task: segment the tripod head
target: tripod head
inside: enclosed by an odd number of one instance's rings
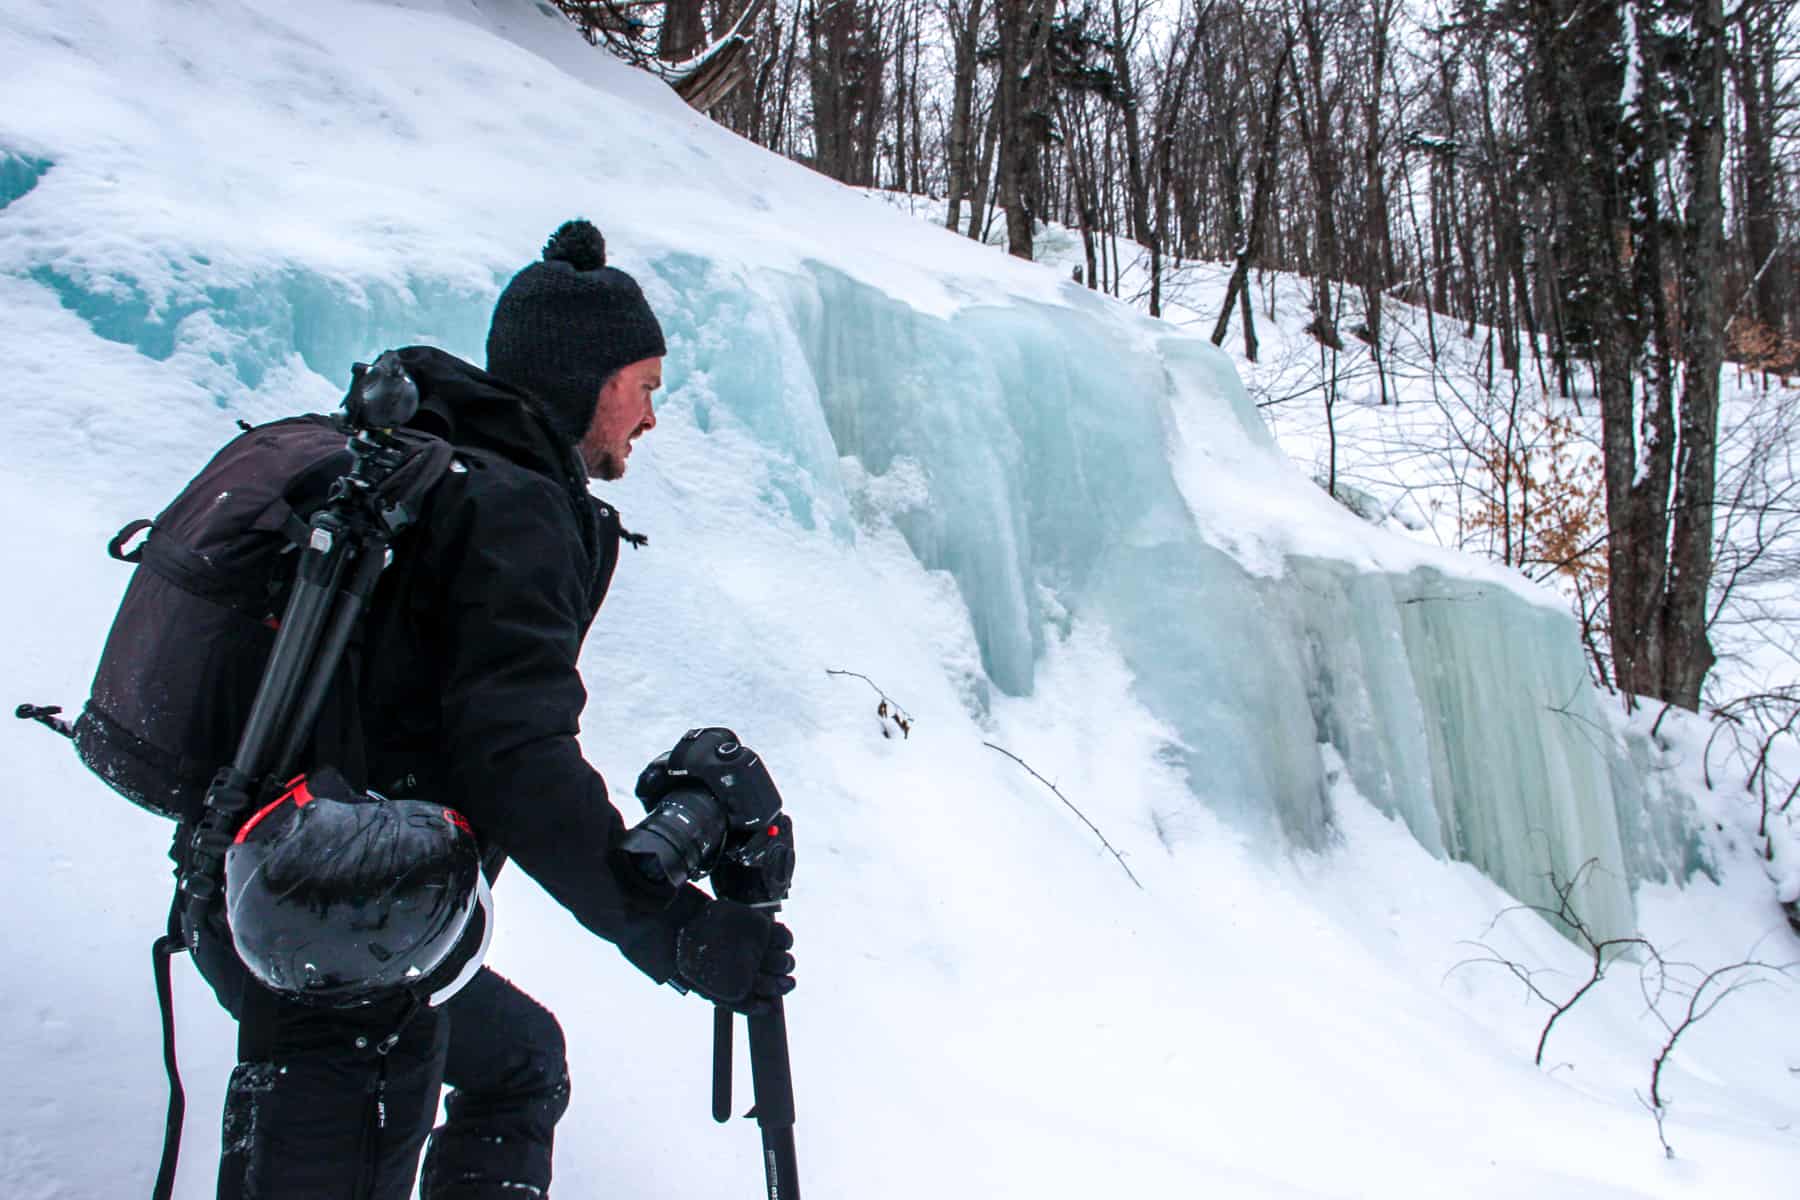
[[[351,428],[357,432],[386,431],[407,423],[416,413],[419,402],[418,388],[405,370],[396,352],[389,350],[378,356],[373,364],[355,363],[352,368],[352,382],[343,404]]]
[[[341,426],[349,436],[348,448],[353,458],[351,469],[334,483],[325,506],[313,521],[333,532],[354,528],[366,537],[384,542],[412,522],[417,514],[399,503],[383,504],[377,494],[389,477],[406,461],[411,448],[396,431],[416,416],[420,399],[418,389],[394,350],[380,354],[372,364],[353,364],[352,381],[342,404]]]

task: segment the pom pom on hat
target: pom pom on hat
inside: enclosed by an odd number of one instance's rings
[[[584,219],[576,219],[563,223],[545,244],[542,257],[545,262],[565,262],[578,271],[596,270],[606,266],[605,240],[600,231],[590,222]]]

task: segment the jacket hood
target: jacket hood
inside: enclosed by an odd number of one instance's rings
[[[611,575],[607,554],[616,555],[617,532],[613,535],[611,551],[604,545],[600,514],[605,513],[617,531],[616,515],[601,506],[588,492],[588,475],[576,448],[561,436],[531,395],[446,352],[433,347],[412,346],[396,352],[420,392],[420,407],[410,426],[448,441],[454,447],[491,451],[527,470],[559,483],[568,501],[583,549],[596,572],[588,585],[592,607],[597,609]]]
[[[453,355],[435,347],[410,346],[396,352],[420,392],[420,409],[410,425],[458,445],[493,451],[527,469],[561,481],[586,493],[587,473],[573,447],[556,430],[537,402],[526,392]]]

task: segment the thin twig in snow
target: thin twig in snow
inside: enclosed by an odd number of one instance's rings
[[[862,679],[874,689],[880,698],[877,714],[884,722],[891,720],[900,730],[904,740],[909,738],[914,719],[905,709],[890,697],[869,677],[858,672],[827,668],[826,673],[833,676],[844,676]],[[892,736],[887,733],[884,724],[884,736]]]
[[[1143,890],[1143,886],[1129,867],[1120,853],[1079,809],[1053,784],[1015,754],[993,743],[984,741],[983,745],[1000,753],[1013,760],[1052,791],[1094,834],[1119,863],[1133,883]]]

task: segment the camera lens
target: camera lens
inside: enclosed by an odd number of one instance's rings
[[[619,851],[646,882],[657,888],[673,889],[707,872],[723,845],[727,822],[725,810],[707,792],[689,788],[668,793],[621,841]]]

